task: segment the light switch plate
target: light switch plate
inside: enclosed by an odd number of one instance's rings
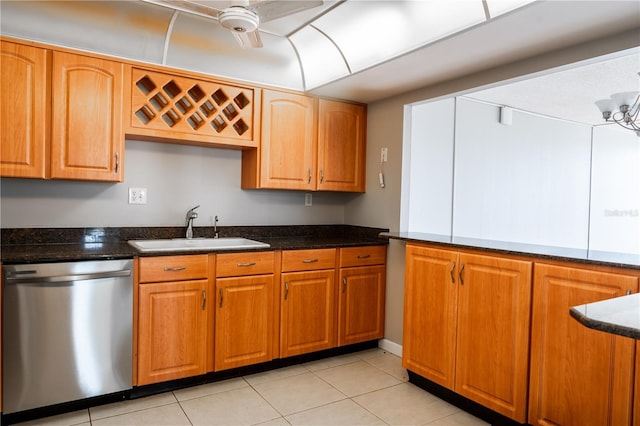
[[[312,206],[312,193],[306,193],[305,196],[305,206]]]
[[[129,201],[128,199],[129,204],[147,204],[147,189],[145,188],[129,188]]]

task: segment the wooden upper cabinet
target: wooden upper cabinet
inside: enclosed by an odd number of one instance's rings
[[[365,153],[366,107],[362,105],[313,98],[302,95],[264,90],[262,98],[262,123],[260,148],[243,152],[242,169],[242,187],[246,189],[261,188],[324,191],[365,192]]]
[[[177,72],[167,73],[142,68],[132,67],[130,71],[128,120],[126,131],[127,135],[145,140],[153,140],[209,146],[232,147],[257,147],[259,112],[260,89],[245,87]]]
[[[365,174],[366,114],[366,106],[320,99],[318,110],[318,190],[329,191],[365,192]]]
[[[588,328],[569,316],[570,307],[625,295],[626,291],[637,292],[639,276],[628,275],[537,263],[535,267],[534,282],[531,348],[531,362],[528,423],[534,425],[631,425],[635,340]]]
[[[61,52],[53,52],[52,94],[51,173],[52,178],[119,182],[123,180],[123,168],[124,134],[122,125],[123,107],[123,64],[113,61]]]
[[[262,97],[262,120],[260,149],[243,151],[243,169],[242,188],[259,188],[313,190],[316,188],[316,156],[317,142],[316,99],[301,95],[264,90]]]
[[[4,41],[0,41],[0,122],[0,175],[8,177],[43,178],[48,177],[48,166],[47,143],[49,132],[49,99],[50,95],[49,76],[50,52],[44,49]]]

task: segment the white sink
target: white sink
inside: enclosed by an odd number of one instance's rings
[[[194,238],[192,239],[180,238],[178,239],[165,239],[143,240],[129,240],[128,243],[138,250],[143,252],[158,251],[173,251],[196,250],[231,250],[246,249],[269,248],[270,244],[243,238]]]

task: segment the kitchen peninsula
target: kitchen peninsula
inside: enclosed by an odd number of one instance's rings
[[[380,236],[406,242],[405,267],[403,366],[409,370],[410,381],[496,424],[524,423],[533,424],[569,424],[564,413],[570,412],[570,424],[632,424],[633,405],[640,388],[638,346],[632,334],[613,335],[590,329],[571,318],[570,309],[582,304],[593,321],[593,306],[612,303],[623,311],[613,315],[638,319],[640,271],[640,255],[608,253],[410,232],[385,233]],[[483,416],[487,408],[494,413]]]

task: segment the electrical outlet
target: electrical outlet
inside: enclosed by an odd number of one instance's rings
[[[312,206],[312,193],[306,193],[305,196],[305,206]]]
[[[381,154],[380,161],[381,163],[386,162],[387,162],[388,148],[381,148]]]
[[[129,188],[129,201],[128,199],[129,204],[147,204],[147,189],[145,188]]]

